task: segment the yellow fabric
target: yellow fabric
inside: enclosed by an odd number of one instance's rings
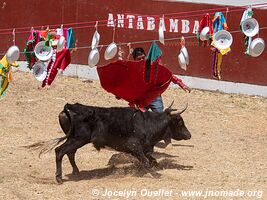
[[[9,64],[6,58],[6,54],[0,61],[0,64],[5,68],[6,74],[2,68],[0,68],[0,76],[2,76],[2,79],[0,83],[0,96],[4,95],[5,92],[8,86],[10,81],[12,81],[12,67],[10,66],[18,67],[18,64],[15,62],[11,64]]]
[[[0,65],[1,63],[2,65],[5,69],[9,71],[10,64],[9,66],[8,62],[6,58],[6,54],[0,61]],[[0,67],[0,75],[1,75],[5,77],[7,77],[7,75]]]
[[[214,43],[214,37],[213,40],[211,44],[212,46],[218,49],[221,54],[224,55],[230,51],[231,51],[231,48],[230,47],[225,49],[220,49],[215,46]]]
[[[229,48],[223,49],[218,49],[222,55],[224,55],[230,51],[231,51],[231,50],[230,46]]]
[[[8,72],[6,75],[3,70],[0,68],[0,75],[5,76],[3,77],[7,77],[9,72],[13,73],[11,71],[11,66],[18,67],[18,64],[15,62],[11,64],[9,64],[6,58],[6,54],[0,61],[0,63]],[[12,74],[11,75],[12,77]]]
[[[222,56],[224,56],[220,53],[217,53],[217,69],[218,79],[221,79],[221,75],[220,74],[221,70]]]
[[[8,78],[3,78],[2,82],[3,81],[1,84],[2,86],[0,89],[0,96],[4,95],[5,92],[9,84],[9,82]]]

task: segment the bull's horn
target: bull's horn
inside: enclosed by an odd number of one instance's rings
[[[177,111],[177,109],[173,109],[171,108],[174,102],[174,100],[173,100],[170,106],[166,108],[164,112],[168,113],[169,114],[174,111]]]
[[[188,105],[188,104],[187,102],[185,108],[181,111],[178,113],[181,114],[187,109]]]
[[[171,109],[172,105],[173,107],[174,101],[174,99],[171,104],[168,108],[169,109]]]
[[[170,114],[177,114],[181,115],[187,108],[188,107],[188,103],[187,102],[185,108],[181,111],[173,112]]]

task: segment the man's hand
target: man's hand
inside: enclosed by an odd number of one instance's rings
[[[59,69],[58,72],[60,75],[63,75],[63,70],[61,69]]]
[[[182,89],[186,92],[190,92],[189,93],[191,92],[191,88],[190,88],[187,86],[186,86]]]

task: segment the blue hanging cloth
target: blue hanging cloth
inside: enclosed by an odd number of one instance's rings
[[[68,28],[67,33],[68,37],[67,35],[67,43],[66,48],[72,49],[75,48],[75,40],[74,33],[72,28]]]
[[[215,33],[221,30],[227,30],[228,28],[225,17],[224,16],[222,12],[216,12],[213,20],[213,25],[214,33]]]

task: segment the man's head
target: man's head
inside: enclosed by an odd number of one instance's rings
[[[146,55],[145,51],[144,50],[142,47],[138,47],[134,49],[132,53],[134,61],[135,60],[144,60]]]

